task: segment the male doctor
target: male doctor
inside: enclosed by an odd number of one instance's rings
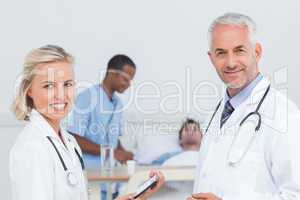
[[[293,124],[290,116],[297,113],[298,108],[283,95],[271,87],[270,83],[259,71],[258,63],[262,54],[262,47],[256,40],[256,26],[252,19],[247,16],[236,13],[228,13],[217,18],[211,25],[209,31],[209,57],[219,76],[226,85],[226,91],[209,120],[201,149],[200,149],[193,194],[187,199],[224,200],[300,200],[299,159],[296,155],[298,148],[292,140],[299,131],[288,129]]]

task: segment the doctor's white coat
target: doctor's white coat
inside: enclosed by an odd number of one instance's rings
[[[66,146],[63,144],[58,136],[44,118],[37,112],[33,110],[31,114],[30,121],[24,128],[18,137],[10,152],[9,170],[12,192],[12,200],[87,200],[87,186],[85,177],[81,168],[81,164],[74,150],[74,146],[81,155],[81,151],[75,139],[68,133],[62,130],[61,132],[65,142]],[[46,138],[48,135],[51,138],[61,155],[68,169],[73,171],[77,178],[78,185],[72,186],[68,183],[67,174],[63,167],[55,150],[50,141]]]
[[[239,127],[241,120],[249,113],[255,110],[266,89],[269,84],[269,80],[263,79],[254,89],[248,99],[241,104],[233,113],[220,131],[220,118],[225,102],[223,100],[204,138],[199,152],[199,156],[194,187],[194,193],[205,192],[211,192],[225,200],[300,200],[300,156],[296,154],[300,153],[300,117],[297,106],[288,100],[284,95],[272,88],[267,96],[260,109],[262,120],[261,129],[256,134],[254,131],[257,121],[256,117],[251,117],[241,129],[234,143],[232,143]],[[227,163],[232,160],[236,161],[242,158],[236,165],[231,166]],[[250,142],[253,138],[253,142],[249,148],[246,147]],[[247,150],[245,156],[241,155]]]

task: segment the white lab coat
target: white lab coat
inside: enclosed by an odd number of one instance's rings
[[[60,129],[66,145],[65,147],[58,136],[47,122],[37,111],[33,110],[31,114],[30,121],[24,128],[18,137],[10,152],[9,170],[12,192],[12,200],[87,200],[87,183],[81,167],[81,164],[75,152],[74,146],[81,155],[81,151],[76,141],[72,136],[62,129]],[[72,186],[68,183],[67,174],[63,167],[55,150],[50,141],[46,138],[48,135],[51,138],[61,155],[68,169],[73,171],[77,178],[78,183],[76,186]]]
[[[254,130],[257,120],[253,121],[253,117],[241,129],[240,134],[233,146],[232,142],[241,121],[248,113],[254,111],[269,84],[269,80],[263,79],[253,90],[249,98],[242,103],[232,114],[220,131],[220,118],[225,104],[224,98],[212,122],[210,127],[205,135],[200,149],[194,187],[194,193],[205,192],[211,192],[225,200],[296,200],[300,200],[300,171],[299,156],[295,154],[300,153],[299,146],[299,127],[300,119],[297,106],[290,101],[282,94],[271,87],[270,91],[260,109],[260,113],[262,117],[262,124],[259,132],[255,135]],[[228,160],[240,158],[249,142],[254,135],[254,141],[250,147],[248,152],[237,166],[228,166]],[[229,155],[229,150],[232,145],[232,149]]]

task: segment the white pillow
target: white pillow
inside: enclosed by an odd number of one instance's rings
[[[156,134],[151,133],[139,134],[137,137],[137,147],[134,160],[135,159],[139,164],[151,164],[151,162],[158,158],[162,155],[166,153],[182,150],[179,144],[178,134],[176,133],[165,133],[161,132]]]

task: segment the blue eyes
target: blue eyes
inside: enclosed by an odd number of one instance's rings
[[[46,89],[50,89],[54,88],[54,84],[47,84],[42,87]],[[74,84],[72,82],[68,82],[64,84],[64,87],[72,87]]]

